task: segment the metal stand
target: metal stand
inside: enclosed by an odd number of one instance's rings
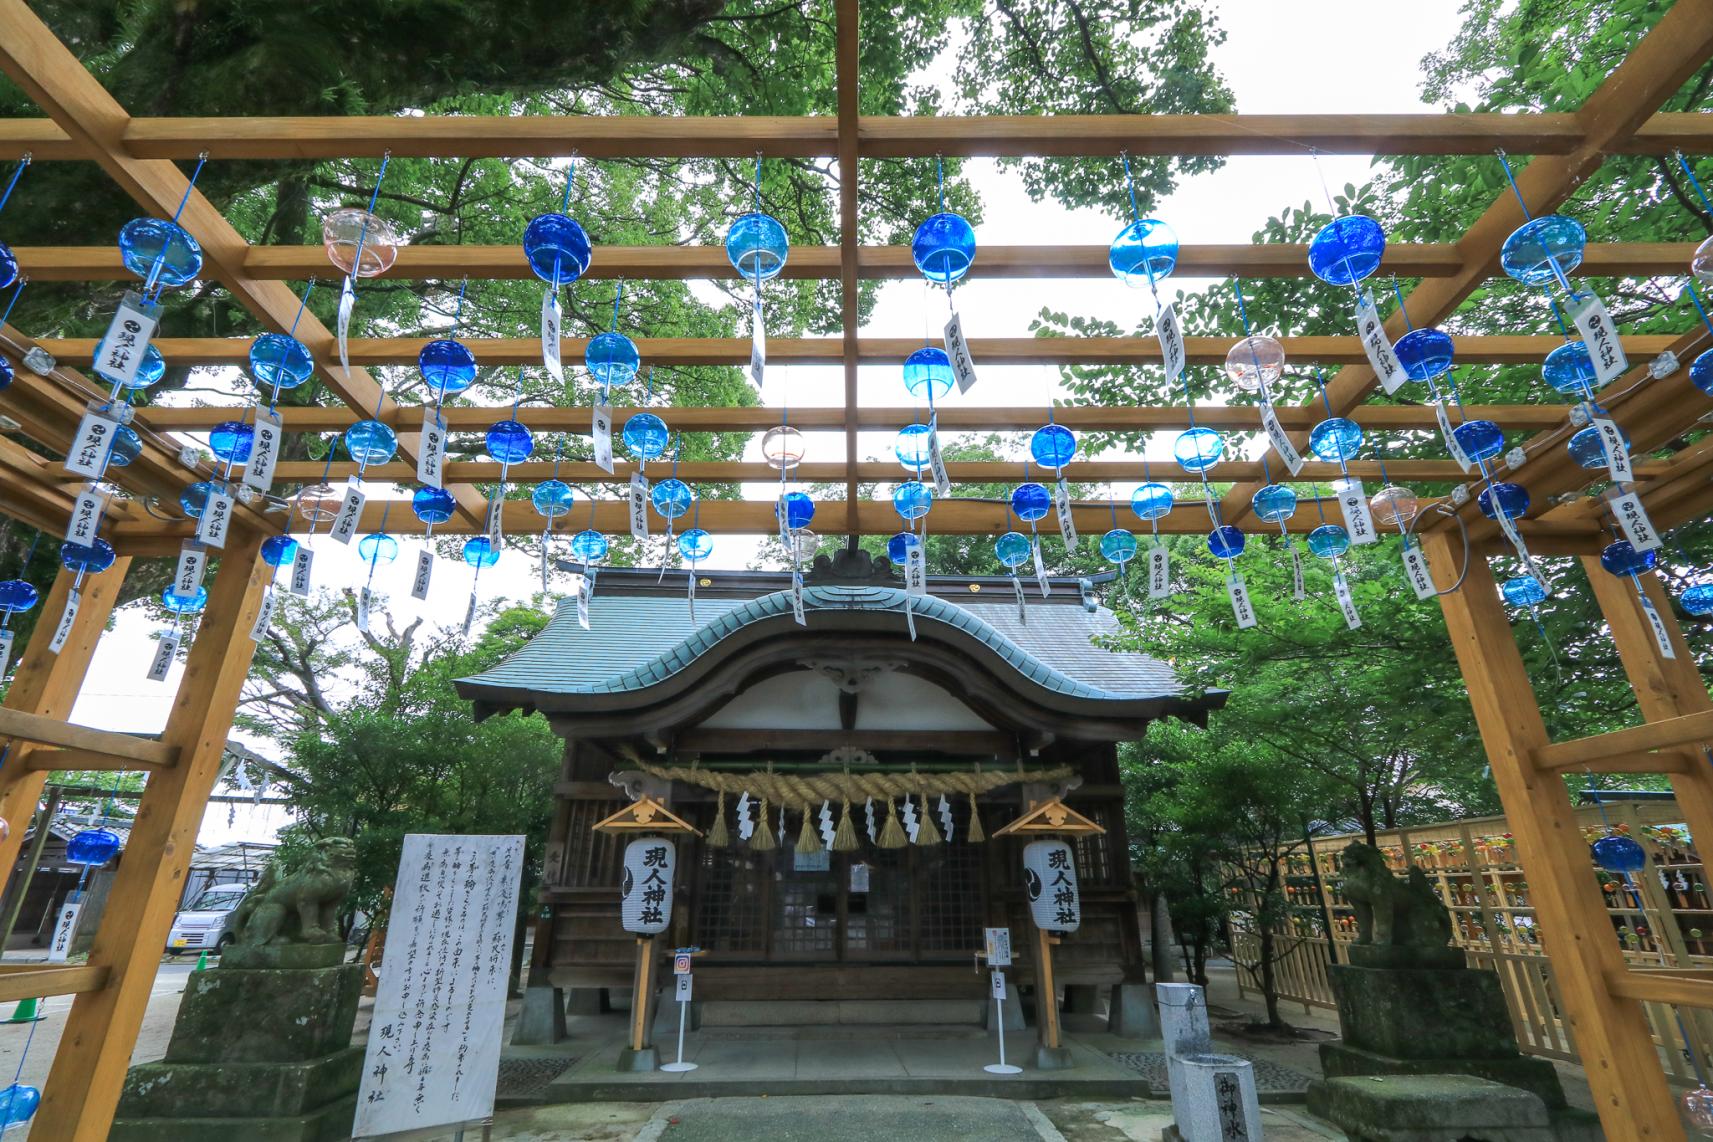
[[[676,1061],[662,1065],[659,1069],[665,1072],[687,1072],[697,1069],[698,1064],[684,1061],[684,1040],[688,1001],[679,1001],[680,1013],[678,1032],[677,1055]]]
[[[1006,1063],[1004,1038],[1005,1030],[1003,1012],[1003,999],[996,990],[994,997],[996,1012],[996,1027],[998,1042],[999,1062],[984,1066],[984,1071],[994,1074],[1012,1075],[1022,1073],[1022,1067]]]

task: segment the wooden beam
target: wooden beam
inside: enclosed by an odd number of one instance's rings
[[[1611,970],[1605,976],[1606,987],[1612,995],[1635,1001],[1648,1001],[1699,1008],[1713,1008],[1713,975],[1707,971],[1643,969]]]
[[[127,844],[136,859],[120,862],[88,963],[111,972],[105,988],[79,995],[67,1017],[33,1129],[41,1139],[94,1139],[104,1137],[112,1119],[172,920],[181,898],[197,832],[222,763],[234,710],[256,646],[247,636],[274,570],[258,558],[262,535],[247,527],[229,539],[209,589],[209,598],[160,742],[179,757],[179,763],[150,775]]]
[[[736,280],[738,276],[722,246],[602,246],[598,250],[583,280]],[[393,266],[379,278],[397,280],[534,280],[519,244],[502,245],[423,245],[402,247]],[[1111,275],[1107,245],[983,245],[968,275],[969,279],[1105,279]],[[1188,244],[1180,247],[1176,273],[1181,277],[1295,278],[1309,276],[1306,244]],[[115,247],[17,247],[12,248],[22,272],[34,281],[124,281],[130,278]],[[1694,253],[1694,243],[1589,243],[1577,275],[1654,277],[1681,274]],[[242,260],[245,274],[253,279],[300,282],[334,273],[323,246],[251,246]],[[1451,243],[1390,243],[1378,273],[1405,278],[1450,277],[1462,270],[1462,257]],[[857,277],[862,280],[907,280],[919,276],[907,246],[860,246],[857,251]],[[790,280],[838,280],[841,273],[840,246],[793,246],[780,278]]]
[[[1556,983],[1564,1018],[1582,1061],[1606,1136],[1616,1140],[1681,1141],[1685,1136],[1638,1000],[1612,993],[1607,981],[1626,966],[1594,877],[1589,874],[1586,842],[1560,777],[1540,773],[1534,763],[1547,743],[1547,731],[1486,559],[1471,559],[1460,590],[1438,597],[1529,889]],[[1449,535],[1436,531],[1422,539],[1437,582],[1455,582],[1462,560]]]
[[[671,746],[676,752],[764,754],[770,751],[825,751],[845,747],[876,751],[911,750],[981,756],[1014,755],[1017,743],[1012,735],[996,732],[843,730],[777,730],[765,731],[698,728],[672,735]]]
[[[862,351],[859,339],[860,314],[858,285],[860,232],[858,222],[859,136],[859,74],[860,70],[859,7],[857,0],[837,0],[835,12],[836,101],[837,105],[840,226],[841,358],[843,373],[846,478],[844,531],[854,545],[859,526],[857,465],[859,449],[856,411],[859,405],[858,369]]]
[[[41,772],[75,770],[128,772],[157,770],[164,766],[160,761],[118,757],[99,751],[83,748],[36,749],[22,763],[26,768]]]
[[[160,742],[123,733],[95,729],[70,723],[58,718],[19,710],[0,708],[0,737],[62,747],[105,756],[119,761],[136,762],[144,766],[168,766],[175,761],[177,750]]]
[[[250,245],[169,159],[139,157],[125,138],[134,121],[22,0],[0,0],[0,68],[86,151],[121,188],[150,213],[173,218],[201,244],[206,268],[267,329],[282,332],[292,328],[314,356],[322,382],[351,407],[367,411],[392,405],[375,380],[364,368],[338,369],[334,336],[311,311],[300,311],[298,298],[284,282],[254,280],[243,271]],[[460,510],[474,518],[484,506],[470,489],[452,489]],[[414,461],[421,428],[398,435],[399,455]]]
[[[1079,364],[1161,364],[1158,343],[1151,337],[1013,337],[969,339],[976,366]],[[745,338],[636,338],[644,363],[665,366],[720,365],[748,366],[751,339]],[[1459,362],[1467,364],[1536,364],[1564,340],[1549,335],[1476,335],[1455,337]],[[246,365],[253,338],[160,338],[154,342],[170,365]],[[1355,336],[1281,337],[1280,341],[1291,361],[1302,363],[1347,364],[1367,360]],[[429,337],[351,338],[347,350],[356,376],[359,365],[414,365]],[[843,363],[844,338],[770,338],[767,355],[770,364],[835,365]],[[482,367],[539,364],[539,338],[463,338]],[[921,339],[865,337],[856,342],[861,364],[897,365],[922,345]],[[1185,337],[1186,358],[1190,364],[1221,365],[1237,337]],[[42,345],[58,359],[84,365],[93,359],[97,338],[43,340]],[[1644,360],[1675,344],[1677,336],[1646,334],[1623,337],[1624,350],[1636,360]],[[582,359],[589,340],[566,337],[562,343],[565,360]],[[330,339],[318,347],[310,336],[303,338],[323,361],[332,344]],[[345,402],[368,416],[375,405]],[[381,407],[384,415],[396,407],[390,400]]]
[[[0,965],[0,1003],[10,1003],[32,998],[77,994],[99,990],[106,985],[109,973],[105,967],[91,965],[39,966],[32,965]]]
[[[142,159],[191,160],[206,150],[213,160],[366,157],[424,157],[749,158],[759,151],[770,157],[836,157],[837,125],[834,117],[516,116],[136,117],[115,138],[126,153]],[[1307,147],[1329,154],[1488,154],[1499,148],[1520,154],[1565,155],[1589,145],[1590,130],[1578,116],[1569,113],[1351,114],[1313,115],[1174,115],[942,116],[907,118],[861,117],[858,152],[864,157],[1115,155],[1121,150],[1150,155],[1190,154],[1301,155]],[[1658,113],[1610,145],[1617,154],[1713,153],[1713,126],[1695,113]],[[17,119],[0,123],[0,159],[31,153],[37,161],[98,158],[90,143],[47,119]]]
[[[1144,432],[1187,428],[1191,412],[1184,406],[1068,406],[1054,409],[1055,422],[1077,431]],[[614,408],[614,424],[620,425],[640,411],[661,414],[677,432],[763,432],[782,422],[780,409],[756,406]],[[1039,406],[957,406],[937,408],[938,427],[946,431],[1032,431],[1042,425],[1045,411]],[[245,410],[239,406],[174,407],[152,406],[137,409],[138,422],[157,432],[206,432],[222,421],[236,419]],[[1436,431],[1435,412],[1427,406],[1365,404],[1352,411],[1352,418],[1369,430]],[[1511,430],[1553,428],[1566,418],[1562,405],[1469,405],[1470,410]],[[281,407],[285,432],[342,432],[360,416],[346,407]],[[588,433],[590,420],[588,407],[548,407],[524,405],[516,410],[516,418],[535,430]],[[1254,430],[1260,421],[1258,407],[1251,405],[1200,405],[1193,410],[1195,423],[1211,427]],[[452,432],[479,432],[512,414],[511,406],[447,406],[442,412]],[[788,421],[803,432],[843,431],[846,413],[842,407],[791,407]],[[915,420],[923,414],[919,408],[862,406],[855,419],[859,429],[892,431]],[[1325,416],[1318,406],[1293,406],[1277,410],[1285,427],[1309,429]],[[422,423],[425,406],[401,405],[378,419],[396,427]],[[1162,464],[1161,479],[1190,477]],[[1415,461],[1388,462],[1388,470]]]
[[[1553,773],[1645,774],[1682,775],[1691,773],[1693,764],[1674,750],[1655,753],[1627,753],[1579,762],[1555,762],[1537,758],[1537,766],[1542,772]]]
[[[1539,216],[1555,209],[1614,152],[1629,144],[1660,107],[1713,55],[1713,4],[1674,4],[1574,115],[1579,136],[1572,146],[1554,154],[1538,148],[1520,150],[1535,156],[1517,174],[1517,186],[1530,211]],[[1420,327],[1443,323],[1481,286],[1497,264],[1502,244],[1526,218],[1514,195],[1502,190],[1457,244],[1464,266],[1456,276],[1423,280],[1407,297],[1408,318]],[[1341,369],[1327,386],[1327,399],[1334,413],[1341,416],[1364,401],[1377,385],[1373,370],[1364,361]],[[1239,523],[1250,514],[1250,499],[1258,487],[1250,481],[1234,486],[1222,503],[1222,517],[1229,523]],[[1399,311],[1385,325],[1394,342],[1407,331],[1406,317]],[[1657,349],[1632,355],[1640,362],[1658,353]],[[1294,433],[1299,450],[1307,441]],[[1544,490],[1528,484],[1538,498]]]
[[[1611,732],[1545,745],[1538,754],[1538,761],[1543,767],[1556,770],[1573,769],[1600,759],[1713,741],[1713,708]]]

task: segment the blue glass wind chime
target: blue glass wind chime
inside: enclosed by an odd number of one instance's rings
[[[418,554],[412,581],[412,598],[426,600],[432,581],[435,558],[433,550],[433,526],[452,519],[457,503],[445,489],[445,460],[449,427],[443,412],[445,397],[462,393],[473,385],[478,373],[478,361],[470,347],[458,340],[467,294],[467,280],[460,284],[448,334],[428,341],[418,355],[417,368],[424,387],[434,400],[425,410],[417,458],[417,488],[412,494],[411,511],[424,525],[424,543]]]
[[[751,307],[752,341],[749,375],[758,389],[764,384],[766,359],[765,318],[763,283],[778,276],[789,260],[789,238],[781,222],[763,210],[761,191],[762,157],[756,156],[751,209],[734,220],[726,233],[725,248],[729,263],[753,289]],[[774,506],[778,539],[791,568],[791,594],[793,617],[798,624],[806,625],[801,566],[804,559],[813,555],[819,540],[810,529],[816,508],[809,494],[789,488],[790,477],[803,458],[805,447],[801,433],[789,424],[788,403],[782,401],[781,424],[766,432],[761,445],[765,461],[781,475]],[[690,603],[693,613],[697,562],[712,553],[712,539],[698,526],[691,529],[701,534],[687,546],[684,541],[691,533],[680,537],[680,550],[690,564]],[[695,500],[686,487],[685,509]]]
[[[159,322],[160,298],[166,289],[188,286],[200,273],[204,255],[195,240],[177,221],[188,203],[207,156],[201,155],[171,220],[142,216],[123,225],[117,241],[124,267],[144,282],[140,290],[126,292],[97,348],[92,371],[112,386],[105,402],[91,401],[64,460],[66,471],[88,479],[76,498],[61,552],[62,565],[76,576],[49,647],[57,654],[69,636],[79,601],[83,577],[105,571],[115,560],[114,548],[97,533],[111,489],[102,482],[110,465],[125,466],[141,453],[141,439],[129,425],[132,415],[130,397],[160,381],[165,373],[165,362],[152,340]],[[231,495],[199,481],[181,495],[181,506],[197,508],[198,528],[193,544],[200,549],[223,546],[235,501]],[[163,593],[163,604],[176,615],[195,612],[206,597],[199,564],[189,589],[179,593],[180,576]],[[161,667],[162,655],[157,653],[150,677]]]
[[[15,633],[10,627],[13,616],[29,611],[40,600],[37,588],[25,577],[41,536],[38,532],[27,549],[20,565],[18,577],[0,581],[0,683],[4,681],[14,651]]]
[[[4,326],[27,281],[22,275],[14,252],[4,241],[0,241],[0,289],[13,288],[14,292],[0,318],[0,326]],[[15,167],[0,198],[0,211],[3,211],[24,170],[32,161],[30,153],[26,152]],[[0,391],[4,391],[14,380],[13,366],[8,359],[0,357]]]

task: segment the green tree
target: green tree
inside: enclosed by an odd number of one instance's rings
[[[284,790],[309,835],[347,835],[356,842],[359,867],[355,903],[372,911],[392,881],[406,832],[522,833],[530,867],[540,862],[562,746],[542,720],[510,714],[475,722],[452,682],[493,665],[541,629],[547,618],[534,608],[495,604],[480,636],[468,642],[449,630],[425,627],[419,620],[399,630],[381,610],[359,642],[349,635],[350,599],[323,593],[308,601],[286,596],[249,681],[242,718],[247,728],[279,735],[291,773]]]

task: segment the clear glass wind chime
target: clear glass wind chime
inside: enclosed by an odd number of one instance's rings
[[[344,273],[336,320],[336,339],[342,372],[349,376],[348,333],[356,299],[356,280],[378,276],[390,269],[396,259],[400,236],[392,224],[375,213],[381,187],[390,159],[389,150],[383,155],[367,208],[347,207],[332,212],[323,220],[322,233],[324,248],[331,262]]]

